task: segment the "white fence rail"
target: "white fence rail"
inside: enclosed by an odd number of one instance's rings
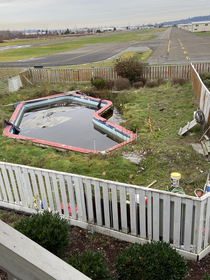
[[[0,221],[0,267],[7,275],[9,280],[56,280],[76,280],[86,280],[91,279],[86,276],[62,260],[45,249],[22,234],[6,224]]]
[[[146,242],[149,240],[164,240],[179,250],[181,254],[189,258],[196,259],[205,256],[209,251],[209,229],[210,207],[210,194],[199,198],[152,189],[82,176],[73,174],[59,172],[2,162],[0,162],[0,207],[5,207],[21,211],[30,212],[36,212],[36,206],[40,209],[49,209],[54,212],[57,211],[61,215],[69,220],[70,224],[93,230],[105,234],[130,242]],[[147,204],[145,207],[145,199],[147,196]],[[36,197],[36,204],[33,202]]]

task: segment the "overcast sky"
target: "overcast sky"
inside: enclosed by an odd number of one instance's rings
[[[32,0],[0,0],[0,30],[49,29],[70,29],[82,27],[101,27],[136,25],[151,23],[160,23],[166,21],[183,19],[196,16],[210,15],[210,4],[209,0],[105,0]]]

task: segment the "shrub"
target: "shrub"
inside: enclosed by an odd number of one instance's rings
[[[142,75],[142,66],[140,62],[132,60],[133,59],[126,59],[122,61],[120,61],[115,63],[115,70],[120,77],[129,79],[130,81],[134,81],[134,80]]]
[[[112,90],[114,86],[114,81],[110,79],[106,80],[106,89],[108,90]]]
[[[129,80],[125,78],[118,78],[120,79],[115,79],[114,82],[114,86],[117,91],[120,91],[126,89],[130,89],[131,86]]]
[[[160,85],[164,85],[168,82],[164,79],[162,78],[160,78],[157,80],[159,86]]]
[[[182,78],[175,78],[171,81],[171,85],[181,85],[181,86],[185,84],[186,83],[186,79]]]
[[[101,252],[96,252],[96,253],[91,251],[85,250],[83,253],[79,253],[79,252],[66,259],[65,261],[72,266],[87,276],[94,280],[98,280],[113,279],[113,278],[110,274],[105,262],[103,259],[103,253]]]
[[[121,250],[117,257],[115,264],[117,275],[120,280],[128,279],[137,280],[142,279],[147,280],[151,279],[160,280],[179,280],[184,279],[187,273],[187,267],[182,257],[177,253],[175,249],[171,248],[169,244],[164,242],[156,242],[154,241],[150,243],[140,244],[135,244],[123,250]]]
[[[133,86],[135,86],[133,87],[137,89],[144,86],[143,82],[134,82]]]
[[[147,81],[146,86],[147,87],[152,88],[158,86],[158,81],[157,80],[153,80],[151,81]]]
[[[102,78],[96,78],[91,81],[91,82],[93,86],[97,89],[104,89],[106,86],[106,80]]]
[[[34,241],[55,255],[60,256],[64,253],[66,247],[69,243],[70,239],[69,234],[69,226],[67,220],[61,218],[58,213],[54,214],[52,212],[44,211],[43,214],[38,213],[33,215],[32,217],[28,217],[24,219],[20,220],[16,223],[14,228]]]
[[[143,77],[138,77],[140,78],[136,78],[135,77],[134,82],[142,82],[144,86],[146,84],[147,80],[147,79]]]
[[[210,79],[210,72],[203,72],[205,73],[200,73],[200,78],[203,80]]]

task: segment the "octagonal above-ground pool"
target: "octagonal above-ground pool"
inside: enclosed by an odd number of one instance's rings
[[[113,105],[111,101],[107,100],[103,100],[85,95],[78,91],[73,91],[37,99],[21,102],[17,104],[10,120],[5,122],[3,133],[7,137],[23,141],[30,140],[35,144],[41,146],[55,147],[56,149],[69,150],[85,153],[90,153],[108,152],[135,140],[136,134],[115,123],[110,122],[105,118],[108,113],[113,110]]]

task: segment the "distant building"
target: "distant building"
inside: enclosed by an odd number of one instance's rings
[[[191,23],[192,27],[191,28],[191,32],[203,32],[210,31],[210,21],[203,21],[201,22],[193,22]]]
[[[188,24],[178,24],[178,28],[188,31],[191,31],[192,24],[190,23],[186,23]]]

